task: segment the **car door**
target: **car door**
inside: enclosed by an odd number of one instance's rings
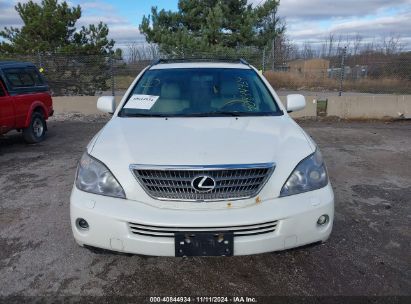
[[[35,81],[26,68],[9,68],[4,70],[4,74],[9,83],[12,87],[13,92],[16,92],[13,97],[14,97],[14,101],[15,121],[16,128],[24,128],[27,120],[27,115],[29,114],[31,106],[34,102],[40,99],[41,93],[35,91],[36,85]]]
[[[1,80],[0,81],[0,134],[2,134],[14,128],[15,126],[15,116],[13,102],[13,97],[9,95],[8,94]]]

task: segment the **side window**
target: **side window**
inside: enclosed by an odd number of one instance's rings
[[[22,83],[24,87],[33,86],[35,85],[35,82],[32,77],[29,73],[25,71],[21,71],[19,75]]]
[[[0,81],[0,97],[5,96],[5,92],[2,85],[3,84],[1,80]]]
[[[4,72],[7,79],[11,84],[14,88],[25,87],[31,87],[36,85],[36,80],[33,76],[33,72],[36,72],[32,69],[8,69],[4,71]],[[37,77],[39,77],[38,74]],[[32,70],[31,72],[29,71]]]
[[[5,75],[7,79],[13,87],[20,87],[22,86],[22,82],[19,76],[18,70],[14,69],[8,69],[10,70],[5,70]]]
[[[44,81],[43,80],[39,74],[36,69],[32,68],[28,68],[30,69],[26,69],[26,72],[31,76],[35,83],[35,85],[44,85]]]

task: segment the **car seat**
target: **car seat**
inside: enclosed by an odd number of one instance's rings
[[[183,111],[189,107],[189,103],[188,100],[181,99],[181,90],[178,84],[174,83],[164,83],[161,87],[160,97],[157,101],[153,106],[151,110],[154,112],[161,113],[169,114],[175,113],[179,113]]]

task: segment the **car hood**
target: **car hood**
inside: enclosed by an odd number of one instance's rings
[[[134,192],[136,181],[129,168],[130,164],[161,165],[211,165],[234,164],[275,163],[276,168],[273,175],[283,183],[297,163],[314,151],[313,145],[304,132],[289,116],[282,116],[253,117],[158,118],[130,118],[116,117],[109,121],[88,149],[89,154],[103,162],[113,173],[123,186],[128,197]]]

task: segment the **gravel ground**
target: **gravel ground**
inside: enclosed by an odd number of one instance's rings
[[[334,229],[330,239],[325,244],[281,252],[242,257],[222,258],[176,258],[129,256],[109,253],[97,254],[76,245],[72,237],[69,220],[69,197],[77,162],[89,140],[103,126],[106,117],[86,117],[74,115],[57,117],[50,121],[47,141],[37,145],[26,145],[16,132],[0,139],[0,296],[21,295],[165,295],[228,295],[411,295],[410,247],[411,191],[411,122],[391,122],[301,121],[302,126],[312,135],[319,145],[327,162],[336,200],[336,215]]]

